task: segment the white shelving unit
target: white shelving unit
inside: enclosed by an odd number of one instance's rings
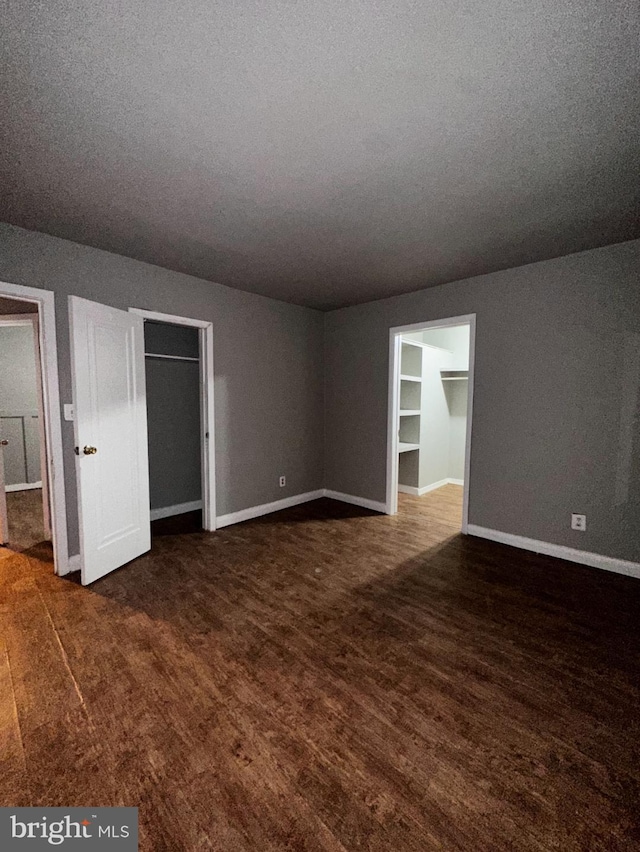
[[[406,479],[411,482],[418,477],[422,400],[423,354],[424,346],[419,343],[402,339],[401,344],[400,371],[400,386],[399,409],[397,413],[398,445],[400,480]]]

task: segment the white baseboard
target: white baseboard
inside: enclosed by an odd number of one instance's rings
[[[292,496],[277,501],[252,507],[242,510],[216,517],[216,529],[248,520],[267,514],[275,512],[317,499],[323,496],[324,493],[322,489]]]
[[[398,483],[398,492],[408,494],[414,496],[420,496],[420,489],[416,487],[403,485]]]
[[[576,549],[566,546],[549,543],[474,525],[468,524],[468,534],[522,549],[613,572],[640,579],[640,563],[632,562]]]
[[[386,504],[368,499],[346,494],[328,489],[324,489],[321,496],[358,506],[382,513],[386,513]]]
[[[387,507],[382,503],[326,489],[320,489],[315,491],[304,493],[269,503],[249,508],[217,517],[215,527],[220,528],[275,512],[324,497],[359,506],[379,512],[385,513]]]
[[[170,506],[152,509],[150,513],[150,517],[152,521],[189,512],[197,510],[202,508],[202,500],[198,500]]]
[[[14,492],[26,490],[41,489],[42,487],[42,481],[31,483],[22,483],[10,485],[5,485],[5,493]]]
[[[426,486],[420,488],[398,484],[398,492],[405,493],[415,496],[422,496],[425,494],[435,490],[448,484],[460,485],[460,486],[464,485],[464,481],[456,479],[446,478]]]

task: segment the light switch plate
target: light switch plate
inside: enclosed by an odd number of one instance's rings
[[[64,412],[64,419],[67,421],[74,421],[74,408],[73,404],[64,404],[63,408]]]

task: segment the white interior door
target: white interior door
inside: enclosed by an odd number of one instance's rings
[[[150,549],[150,515],[143,320],[140,316],[75,297],[69,297],[70,305],[72,371],[73,381],[82,583],[87,584],[123,565]]]
[[[5,484],[4,463],[4,447],[8,445],[7,440],[3,437],[1,424],[0,420],[0,545],[4,545],[8,543],[9,539],[7,509]]]

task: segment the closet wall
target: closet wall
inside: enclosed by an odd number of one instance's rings
[[[199,342],[197,329],[188,327],[145,321],[145,351],[150,483],[150,504],[152,512],[173,508],[172,515],[192,509],[194,503],[201,501],[201,447]]]
[[[20,490],[41,485],[39,409],[34,334],[32,326],[0,326],[0,437],[9,442],[3,451],[6,490]]]
[[[449,370],[453,375],[444,376],[442,382],[447,407],[449,448],[448,456],[447,479],[463,485],[466,441],[470,329],[468,325],[436,329],[428,329],[421,333],[424,343],[440,347],[450,353]]]
[[[449,414],[449,445],[448,468],[448,478],[459,484],[463,484],[464,477],[468,395],[468,385],[466,381],[451,381],[444,384]]]

